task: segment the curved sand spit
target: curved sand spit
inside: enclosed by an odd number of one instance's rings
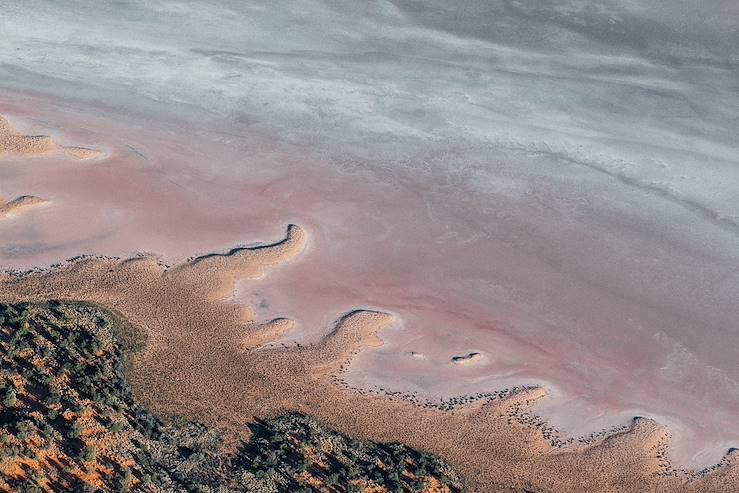
[[[82,147],[64,146],[57,144],[50,136],[42,135],[22,135],[16,132],[10,124],[8,120],[0,115],[0,155],[5,154],[28,155],[43,155],[57,153],[62,153],[80,159],[89,159],[101,156],[101,152],[95,150]]]
[[[5,202],[0,198],[0,219],[9,215],[23,212],[25,210],[36,207],[45,205],[50,202],[38,197],[25,195],[27,196],[21,196],[9,201]]]
[[[232,437],[245,437],[244,422],[253,416],[270,417],[291,409],[311,414],[326,425],[348,434],[379,441],[399,441],[448,459],[466,477],[470,491],[597,492],[725,492],[739,484],[738,454],[727,455],[721,467],[707,474],[691,476],[672,470],[664,458],[667,430],[650,420],[637,418],[624,430],[561,449],[553,448],[527,410],[531,402],[545,395],[544,389],[529,389],[507,393],[508,397],[471,399],[453,410],[442,410],[417,401],[353,391],[342,385],[338,375],[356,351],[381,344],[376,334],[394,318],[379,311],[357,310],[345,313],[323,339],[309,346],[267,344],[291,328],[291,322],[284,319],[263,323],[253,320],[251,312],[225,301],[237,278],[259,278],[269,268],[294,258],[306,246],[307,234],[297,226],[289,226],[285,239],[273,244],[200,257],[169,269],[153,258],[118,259],[84,258],[44,272],[0,274],[0,301],[60,299],[90,301],[116,311],[127,322],[143,328],[148,336],[146,351],[135,354],[129,376],[135,393],[161,415],[182,415],[230,430]]]

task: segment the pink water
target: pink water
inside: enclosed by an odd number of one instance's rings
[[[88,146],[105,151],[108,157],[91,162],[59,157],[0,157],[0,196],[38,195],[53,204],[0,222],[0,264],[7,269],[43,266],[84,253],[125,256],[148,251],[172,263],[196,254],[280,238],[287,223],[298,223],[310,232],[310,247],[296,262],[273,271],[265,280],[241,282],[233,299],[257,307],[257,317],[287,316],[299,322],[293,338],[307,341],[328,328],[342,312],[369,306],[397,314],[398,323],[381,334],[386,345],[358,356],[349,375],[354,384],[425,393],[432,397],[457,395],[521,384],[542,384],[552,395],[537,409],[566,433],[578,435],[621,423],[636,415],[653,417],[674,431],[670,454],[679,465],[702,466],[717,461],[729,446],[739,446],[739,329],[737,237],[684,207],[655,200],[644,194],[539,155],[492,151],[486,158],[499,179],[487,187],[442,168],[389,166],[379,160],[352,164],[304,145],[299,147],[235,122],[196,123],[144,117],[101,108],[81,108],[15,93],[5,93],[0,108],[20,130],[53,134],[61,143]],[[474,351],[484,355],[479,362],[466,366],[453,365],[450,358]],[[521,176],[516,164],[525,160],[544,171]],[[438,159],[455,160],[453,152]],[[439,157],[416,155],[418,161]],[[644,214],[645,207],[660,214]]]

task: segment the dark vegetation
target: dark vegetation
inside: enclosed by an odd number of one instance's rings
[[[398,444],[383,444],[361,441],[327,430],[305,415],[290,413],[269,421],[255,421],[249,425],[253,437],[234,453],[224,452],[222,436],[217,431],[192,422],[177,421],[164,424],[135,401],[124,378],[125,354],[141,342],[130,334],[117,333],[118,324],[108,313],[90,305],[53,302],[45,304],[0,304],[0,491],[17,492],[65,491],[288,492],[461,492],[461,481],[443,461]]]

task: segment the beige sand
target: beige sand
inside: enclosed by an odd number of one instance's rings
[[[98,157],[103,154],[98,151],[81,147],[67,146],[63,146],[56,143],[50,136],[42,135],[22,135],[16,132],[10,124],[8,120],[0,115],[0,155],[5,154],[28,155],[44,155],[48,154],[61,153],[80,159],[89,159]]]
[[[725,492],[739,484],[738,454],[727,455],[723,465],[711,473],[694,477],[672,470],[663,455],[668,432],[649,419],[637,419],[626,430],[563,449],[552,447],[536,418],[527,413],[530,404],[545,393],[541,388],[512,392],[505,398],[482,398],[445,411],[418,401],[349,390],[339,376],[352,356],[364,348],[381,344],[376,333],[392,321],[393,316],[376,311],[358,310],[341,316],[328,336],[310,346],[268,347],[265,342],[291,328],[286,320],[259,323],[239,306],[225,301],[237,278],[259,278],[266,269],[295,258],[306,245],[307,235],[300,227],[291,226],[285,239],[272,245],[237,249],[225,254],[208,255],[169,269],[153,258],[120,260],[85,258],[46,272],[0,275],[0,301],[57,299],[88,300],[118,312],[124,320],[144,329],[148,335],[147,349],[135,356],[129,375],[136,395],[162,416],[181,415],[229,430],[232,437],[246,437],[245,422],[253,416],[268,417],[293,409],[315,415],[322,423],[345,433],[378,441],[399,441],[446,458],[468,479],[470,491],[489,492],[533,491],[538,492]]]
[[[50,202],[39,197],[24,195],[26,196],[21,196],[9,201],[5,202],[0,198],[0,219],[9,215],[20,213],[28,209],[45,205]]]

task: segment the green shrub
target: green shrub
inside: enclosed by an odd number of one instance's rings
[[[15,391],[12,389],[8,389],[5,394],[3,400],[3,405],[7,408],[14,408],[17,402],[17,397]]]

